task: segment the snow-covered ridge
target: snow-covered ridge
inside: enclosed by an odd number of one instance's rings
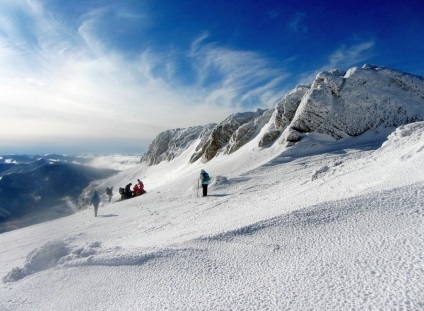
[[[341,72],[325,72],[318,74],[310,89],[302,99],[294,117],[283,137],[283,141],[298,141],[305,132],[316,132],[332,136],[337,139],[349,136],[358,136],[371,129],[375,129],[379,127],[394,127],[424,119],[424,78],[377,66],[366,65],[362,68],[351,68],[345,75],[341,76]]]
[[[275,144],[291,145],[299,141],[308,133],[315,132],[337,140],[361,135],[373,129],[396,127],[413,122],[424,120],[424,78],[379,66],[365,65],[361,68],[355,67],[345,71],[338,69],[319,73],[311,85],[300,85],[285,95],[283,99],[275,104],[275,110],[260,110],[235,114],[228,117],[220,123],[186,129],[168,130],[159,134],[141,160],[149,165],[171,160],[183,152],[192,143],[196,143],[196,150],[189,161],[192,163],[200,159],[205,163],[220,154],[231,154],[253,140],[258,149],[270,147]]]

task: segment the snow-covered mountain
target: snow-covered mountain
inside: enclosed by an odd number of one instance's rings
[[[189,143],[200,139],[190,160],[191,164],[201,158],[204,164],[220,154],[231,154],[255,138],[259,137],[256,146],[262,148],[269,147],[276,143],[290,145],[300,140],[308,133],[315,132],[337,139],[358,136],[367,132],[384,128],[392,128],[415,121],[424,120],[424,78],[379,66],[365,65],[361,68],[351,68],[346,72],[339,69],[319,73],[311,85],[300,85],[290,92],[276,105],[274,110],[259,110],[231,115],[219,124],[186,129],[170,130],[160,133],[141,160],[150,165],[172,159],[188,147]]]

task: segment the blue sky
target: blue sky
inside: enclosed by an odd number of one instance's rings
[[[369,63],[393,68],[418,75],[424,75],[424,0],[389,1],[319,1],[217,0],[213,1],[185,0],[176,1],[154,0],[72,0],[0,0],[0,153],[142,153],[154,137],[165,129],[187,127],[221,121],[232,113],[272,107],[291,89],[301,83],[311,83],[318,72],[335,68],[347,69]]]

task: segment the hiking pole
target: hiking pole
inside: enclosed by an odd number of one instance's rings
[[[197,192],[197,196],[198,198],[199,186],[199,180],[198,178],[198,183]]]

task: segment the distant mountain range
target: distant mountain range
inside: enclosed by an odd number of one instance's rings
[[[92,181],[106,178],[116,173],[116,170],[95,168],[89,166],[71,163],[77,158],[70,156],[50,155],[46,156],[18,155],[5,155],[0,157],[0,233],[3,232],[69,215],[77,211],[77,203],[78,197],[84,188],[88,186]],[[77,162],[82,162],[80,157]]]
[[[200,159],[204,164],[219,155],[233,153],[253,140],[257,141],[255,149],[259,150],[279,144],[290,146],[301,140],[307,133],[316,133],[334,140],[338,140],[361,135],[368,132],[377,132],[383,128],[394,128],[404,124],[424,120],[424,77],[414,75],[379,66],[365,65],[361,68],[355,67],[345,71],[338,69],[319,73],[311,85],[300,85],[288,93],[281,101],[277,102],[274,109],[232,114],[220,123],[181,129],[168,130],[161,133],[151,143],[147,152],[142,156],[141,161],[151,165],[174,159],[184,152],[193,142],[197,144],[190,161],[192,163]]]

